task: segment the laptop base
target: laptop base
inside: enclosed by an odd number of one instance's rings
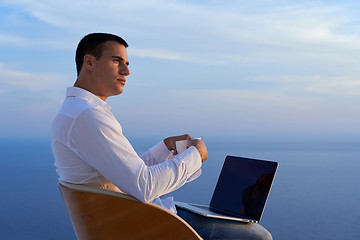
[[[212,210],[212,209],[205,205],[195,204],[182,202],[174,201],[175,205],[180,208],[187,210],[193,213],[207,217],[223,219],[228,220],[243,222],[250,223],[248,222],[257,223],[259,221],[239,217],[228,215],[226,215],[217,211]]]

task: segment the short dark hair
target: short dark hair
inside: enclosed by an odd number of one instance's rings
[[[76,62],[77,74],[78,76],[80,72],[83,65],[83,61],[84,57],[87,54],[91,54],[97,59],[101,58],[103,50],[104,50],[104,43],[108,41],[115,41],[122,45],[124,45],[127,49],[128,45],[125,40],[118,36],[112,34],[106,33],[91,33],[82,38],[77,47],[76,52],[75,60]]]

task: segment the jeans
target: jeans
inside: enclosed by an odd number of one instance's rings
[[[228,239],[255,240],[272,240],[271,234],[263,227],[259,224],[255,223],[247,223],[229,220],[206,217],[178,208],[177,211],[177,215],[187,222],[204,240],[219,239],[224,240]]]

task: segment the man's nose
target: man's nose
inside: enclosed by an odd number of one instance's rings
[[[127,65],[123,65],[123,66],[119,68],[119,71],[121,75],[125,75],[126,76],[130,75],[130,71]]]

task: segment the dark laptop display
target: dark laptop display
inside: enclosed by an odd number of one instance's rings
[[[236,216],[243,217],[260,221],[261,216],[264,209],[275,174],[278,164],[275,162],[238,157],[231,156],[227,156],[225,161],[210,203],[210,208]]]
[[[176,206],[201,215],[203,216],[217,218],[246,222],[254,222],[256,223],[260,221],[275,175],[278,166],[277,162],[230,156],[227,156],[225,160],[219,177],[209,206],[182,202],[175,202]]]

